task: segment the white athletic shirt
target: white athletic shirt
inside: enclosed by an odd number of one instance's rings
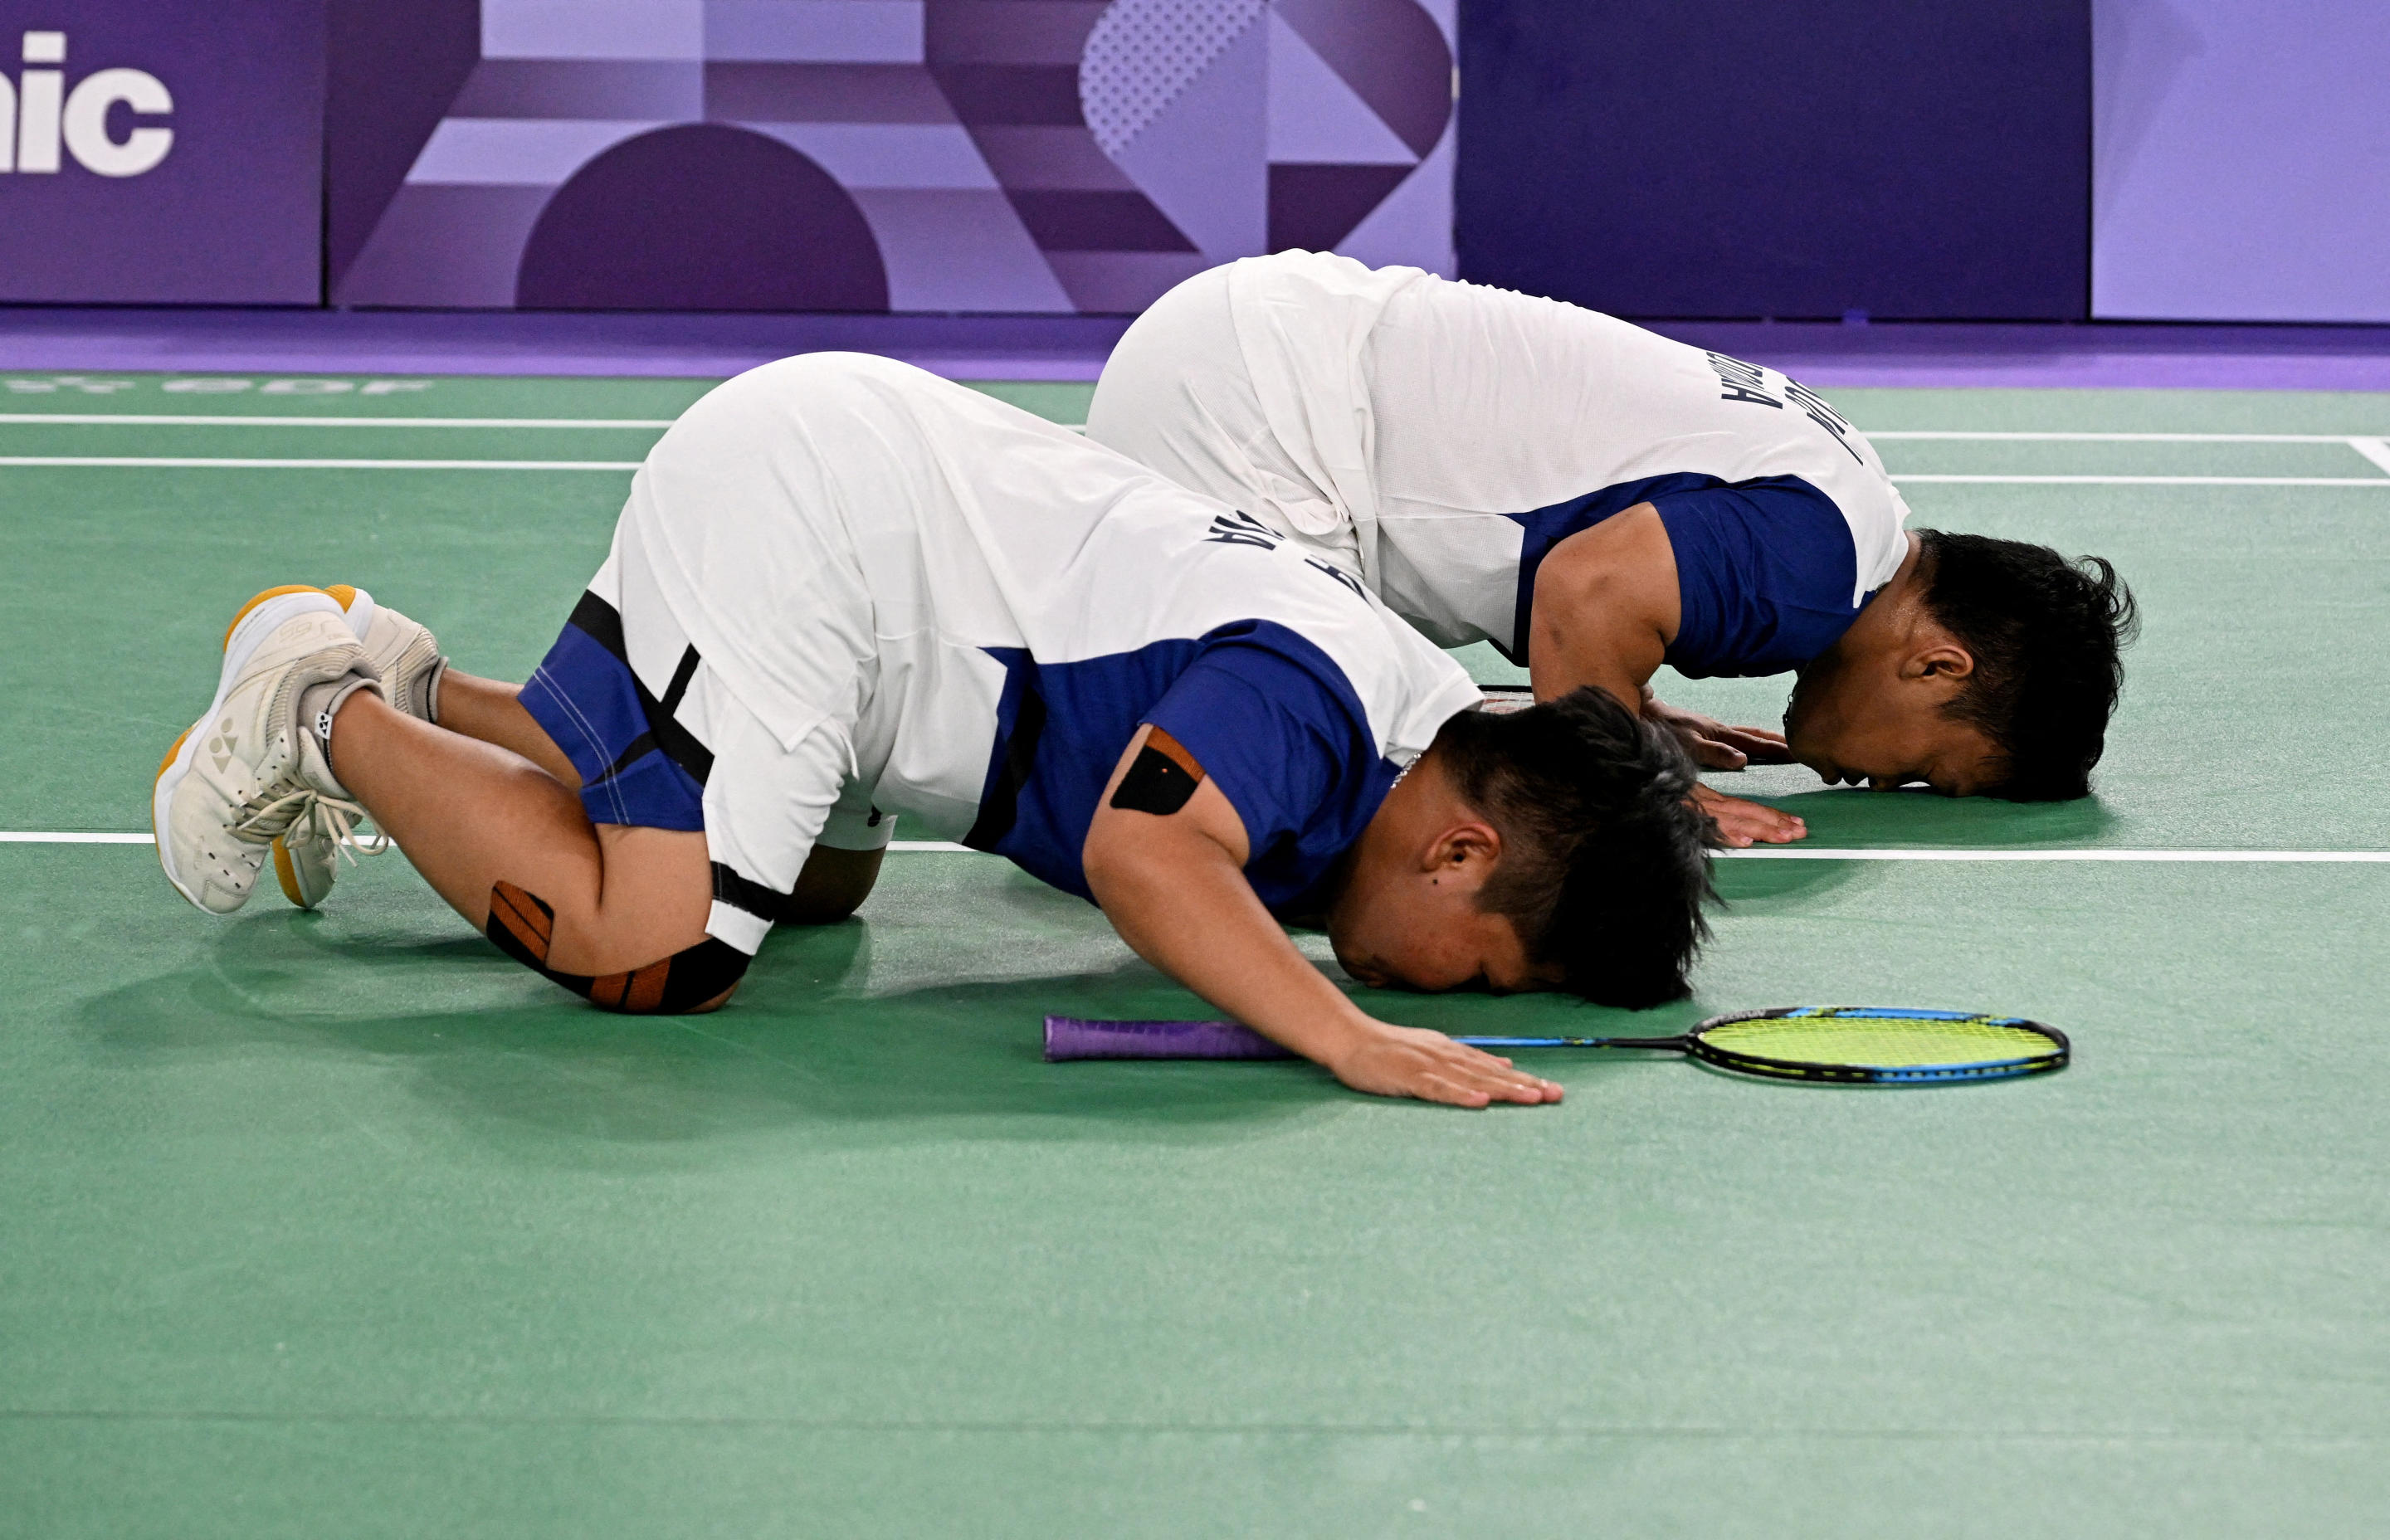
[[[1107,365],[1089,414],[1089,435],[1189,486],[1235,502],[1354,570],[1397,613],[1446,647],[1486,639],[1520,656],[1536,563],[1558,540],[1640,501],[1659,507],[1677,556],[1686,624],[1668,660],[1689,674],[1772,673],[1827,648],[1906,557],[1905,505],[1870,444],[1826,404],[1780,373],[1694,348],[1580,307],[1325,254],[1289,252],[1218,267],[1180,285],[1134,324]]]
[[[693,651],[676,672],[728,693],[759,727],[752,735],[708,726],[705,824],[718,866],[714,934],[752,952],[801,868],[839,788],[792,783],[838,776],[927,834],[997,851],[1047,881],[1086,895],[1079,853],[1101,789],[1140,722],[1155,722],[1186,746],[1240,812],[1253,847],[1246,873],[1266,904],[1297,905],[1367,823],[1395,776],[1477,693],[1466,674],[1346,575],[1255,520],[1172,483],[1063,428],[907,366],[867,355],[821,353],[768,364],[716,388],[674,424],[637,474],[593,604],[621,607],[629,659],[651,697],[664,697],[681,637]],[[668,647],[642,643],[638,602],[669,611]],[[800,754],[806,742],[835,741],[843,752]],[[770,765],[724,764],[725,751]]]

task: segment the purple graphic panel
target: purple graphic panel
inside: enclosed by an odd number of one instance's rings
[[[617,146],[582,166],[545,206],[525,245],[518,275],[518,302],[531,309],[882,311],[888,307],[886,276],[871,232],[850,197],[812,160],[771,137],[716,124],[687,124],[650,132]],[[593,250],[610,253],[604,264],[585,260]]]
[[[328,0],[326,148],[328,283],[336,291],[420,150],[470,75],[481,53],[479,0],[414,0],[400,6],[381,0]]]
[[[324,42],[322,0],[219,0],[205,6],[160,5],[153,0],[0,0],[0,302],[315,304],[321,297],[321,153]]]
[[[363,0],[332,0],[331,299],[341,304],[550,308],[828,309],[1011,313],[1133,313],[1195,271],[1239,257],[1297,244],[1449,270],[1452,0],[665,0],[566,6],[552,0],[428,0],[405,29]]]

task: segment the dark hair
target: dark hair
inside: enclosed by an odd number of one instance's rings
[[[1706,844],[1715,826],[1690,801],[1696,771],[1672,734],[1645,721],[1601,690],[1586,687],[1550,702],[1510,712],[1466,711],[1444,724],[1433,747],[1460,795],[1493,824],[1503,840],[1501,858],[1477,900],[1481,909],[1510,918],[1535,965],[1560,965],[1565,989],[1597,1004],[1640,1009],[1687,995],[1686,974],[1708,930],[1701,906],[1713,893]]]
[[[2121,648],[2137,634],[2139,619],[2134,599],[2109,562],[2094,556],[2072,562],[2048,546],[1977,535],[1921,530],[1923,601],[1937,622],[1974,656],[1975,669],[1970,685],[1946,708],[1949,714],[1980,729],[2005,761],[1998,783],[1984,790],[2014,801],[2063,801],[2086,795],[2122,685]]]

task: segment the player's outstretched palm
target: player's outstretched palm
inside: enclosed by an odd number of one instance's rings
[[[1744,848],[1755,842],[1788,843],[1806,838],[1805,823],[1801,818],[1759,802],[1726,796],[1704,785],[1697,785],[1692,799],[1696,805],[1712,818],[1717,828],[1720,842],[1730,848]]]
[[[1791,764],[1788,743],[1780,733],[1763,728],[1729,725],[1702,714],[1677,708],[1647,695],[1641,715],[1673,732],[1700,766],[1710,769],[1740,769],[1750,764]]]
[[[1561,1086],[1514,1068],[1510,1061],[1431,1031],[1382,1025],[1330,1068],[1344,1084],[1375,1095],[1410,1097],[1468,1108],[1482,1108],[1496,1100],[1532,1105],[1561,1100]]]

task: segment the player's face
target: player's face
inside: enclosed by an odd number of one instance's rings
[[[1785,716],[1785,733],[1792,756],[1831,784],[1867,785],[1882,790],[1921,783],[1946,796],[1968,796],[1997,783],[1999,776],[1998,752],[1987,736],[1975,726],[1948,716],[1942,708],[1947,693],[1902,687],[1892,678],[1874,678],[1865,667],[1843,663],[1830,656],[1801,674]]]
[[[1516,930],[1506,918],[1476,909],[1473,893],[1420,879],[1376,886],[1364,892],[1354,883],[1340,898],[1330,917],[1330,936],[1338,959],[1349,974],[1367,986],[1437,992],[1471,988],[1507,994],[1556,987],[1559,980],[1531,963]]]

